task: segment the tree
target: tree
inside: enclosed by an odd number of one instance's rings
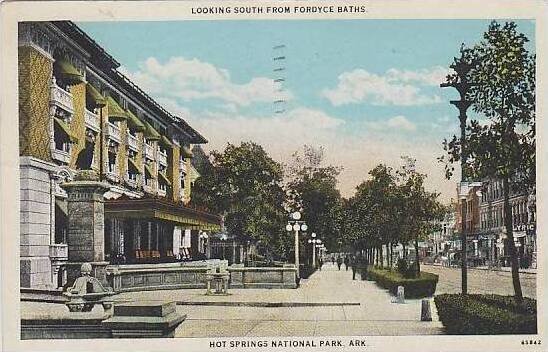
[[[317,233],[328,249],[333,250],[338,247],[338,243],[341,237],[341,231],[343,212],[342,199],[340,193],[337,189],[337,177],[341,169],[330,165],[323,167],[323,149],[305,145],[303,149],[294,153],[292,163],[287,166],[287,187],[288,205],[291,209],[303,211],[303,218],[311,231]]]
[[[227,231],[232,235],[242,237],[248,237],[261,242],[269,255],[280,258],[285,256],[290,245],[290,240],[285,232],[285,212],[283,207],[285,196],[282,186],[283,172],[282,165],[272,159],[260,145],[252,142],[244,142],[237,146],[229,143],[223,152],[214,151],[210,153],[210,163],[202,162],[201,177],[195,182],[192,203],[204,207],[223,215]]]
[[[503,26],[494,20],[489,26],[481,41],[470,50],[476,64],[469,74],[469,81],[473,83],[467,98],[471,101],[473,110],[485,117],[486,121],[473,118],[466,127],[468,136],[466,150],[468,157],[465,167],[469,172],[469,176],[478,179],[502,179],[504,203],[504,223],[508,240],[512,267],[512,277],[516,301],[522,303],[522,292],[519,277],[519,264],[513,237],[512,211],[509,200],[511,193],[521,191],[531,192],[534,188],[535,152],[535,56],[529,53],[525,46],[528,40],[524,34],[518,32],[515,22],[507,22]],[[443,142],[450,162],[460,161],[460,145],[454,135],[452,140]]]

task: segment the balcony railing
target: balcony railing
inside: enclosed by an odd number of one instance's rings
[[[65,110],[71,114],[73,114],[74,111],[72,94],[66,91],[54,83],[51,87],[50,97],[51,99],[51,103],[60,107]]]
[[[164,197],[166,196],[167,192],[166,190],[158,189],[158,195]]]
[[[117,126],[109,122],[108,124],[107,133],[108,138],[109,138],[112,140],[118,142],[116,143],[121,143],[121,135],[120,128]]]
[[[56,260],[68,260],[68,245],[66,244],[51,244],[49,247],[49,255],[51,259]]]
[[[130,135],[132,134],[127,133],[128,143],[128,147],[132,150],[136,152],[139,150],[138,140],[136,136]]]
[[[99,132],[100,130],[100,123],[99,116],[96,114],[86,109],[84,114],[85,116],[85,124],[86,126],[94,131]]]
[[[146,143],[145,142],[144,154],[147,159],[151,160],[155,160],[154,153],[154,147]]]
[[[143,189],[146,193],[153,194],[155,193],[155,189],[153,185],[154,184],[148,184],[150,185],[144,184],[143,187]]]
[[[186,161],[184,160],[179,160],[179,167],[180,171],[184,171],[182,172],[186,173]]]
[[[70,160],[70,152],[65,151],[63,150],[53,149],[52,152],[52,158],[65,164],[69,164]]]
[[[120,180],[120,176],[119,178],[118,172],[116,169],[115,172],[108,171],[104,173],[107,179],[113,182],[119,182]]]
[[[167,153],[160,151],[158,153],[158,162],[159,164],[167,167]]]

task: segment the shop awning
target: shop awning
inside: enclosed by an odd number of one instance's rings
[[[115,99],[110,96],[107,98],[108,112],[108,116],[110,119],[117,120],[127,120],[128,116],[125,110],[117,103]]]
[[[133,169],[134,172],[141,174],[141,172],[136,163],[133,159],[129,158],[128,159],[128,166]]]
[[[128,125],[135,130],[141,132],[145,131],[146,128],[142,121],[130,110],[128,109],[126,112],[129,119],[128,120]]]
[[[162,135],[160,139],[160,143],[166,147],[167,148],[172,148],[173,146],[171,142],[166,136]]]
[[[160,180],[162,180],[166,185],[171,186],[171,182],[164,173],[160,172],[158,173]]]
[[[64,121],[60,118],[54,117],[54,121],[55,123],[60,129],[68,138],[72,143],[78,143],[78,139],[75,135],[70,129],[69,125]]]
[[[148,122],[144,121],[145,128],[144,135],[146,139],[151,140],[156,140],[156,141],[160,140],[161,136],[160,135]]]
[[[90,100],[96,107],[104,107],[107,103],[105,98],[101,95],[97,89],[90,84],[88,83],[86,86],[86,99]]]
[[[141,220],[150,219],[155,219],[177,223],[187,228],[202,229],[200,230],[219,231],[221,220],[219,216],[195,209],[186,207],[163,198],[150,197],[146,197],[138,199],[132,199],[123,196],[117,199],[105,200],[105,218],[130,219],[137,219]]]
[[[59,73],[62,75],[64,80],[68,83],[72,85],[77,84],[84,82],[84,78],[82,74],[68,61],[64,59],[60,59],[56,61],[56,63],[59,69]]]
[[[149,165],[145,164],[145,170],[151,177],[152,178],[156,178],[154,173],[152,169]]]
[[[193,154],[189,147],[183,146],[181,148],[181,156],[184,158],[192,158],[193,156]]]

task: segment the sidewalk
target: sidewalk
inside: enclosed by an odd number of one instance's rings
[[[353,281],[351,269],[338,271],[332,264],[326,264],[322,271],[317,271],[307,280],[302,280],[299,289],[232,289],[229,296],[205,296],[205,290],[200,289],[148,291],[118,294],[115,300],[166,300],[179,302],[177,310],[187,315],[187,319],[175,330],[176,337],[233,337],[256,336],[333,336],[442,334],[442,326],[438,319],[433,299],[431,303],[433,322],[420,322],[421,300],[407,300],[405,304],[391,303],[391,296],[387,291],[376,286],[374,282],[357,280]],[[33,310],[32,305],[44,305],[44,303],[22,302],[23,313]],[[49,304],[57,310],[61,309],[68,310],[62,305]]]

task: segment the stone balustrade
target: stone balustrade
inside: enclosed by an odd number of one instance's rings
[[[84,114],[85,118],[85,124],[86,126],[94,131],[99,132],[100,130],[100,123],[99,116],[96,114],[86,109],[85,110]]]
[[[128,147],[132,150],[136,152],[139,150],[139,146],[137,137],[132,135],[128,133],[127,136]]]
[[[107,133],[108,138],[118,143],[121,143],[121,132],[119,127],[114,124],[109,122],[108,124]]]
[[[55,105],[72,114],[74,113],[73,99],[72,94],[66,91],[54,83],[51,86],[50,94],[51,104]]]

